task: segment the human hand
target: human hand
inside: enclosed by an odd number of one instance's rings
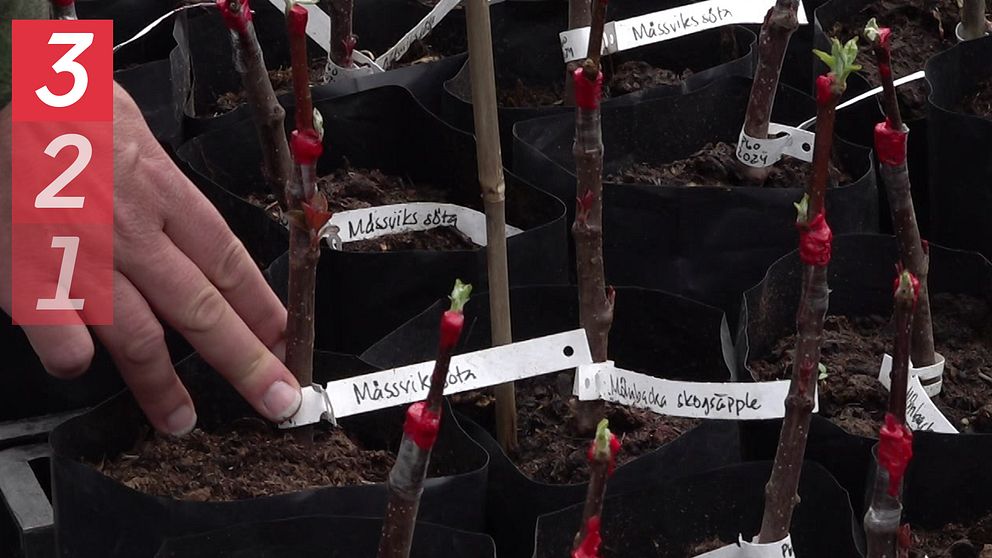
[[[281,361],[285,348],[286,310],[266,283],[241,242],[233,235],[217,211],[172,162],[150,132],[136,104],[123,89],[115,84],[114,147],[114,325],[88,328],[82,323],[60,326],[27,326],[23,329],[48,373],[61,378],[72,378],[86,372],[95,352],[91,332],[106,346],[122,376],[154,427],[165,434],[185,435],[196,426],[196,414],[192,399],[174,371],[157,314],[184,336],[210,365],[223,375],[260,414],[276,422],[295,414],[301,399],[299,384]],[[11,177],[11,106],[0,110],[0,225],[7,234],[0,235],[0,308],[11,313],[10,275]]]

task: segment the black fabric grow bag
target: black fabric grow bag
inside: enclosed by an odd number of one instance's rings
[[[606,499],[602,516],[603,557],[678,556],[673,547],[688,547],[716,537],[728,544],[736,542],[740,534],[748,541],[759,531],[764,505],[764,489],[771,471],[771,462],[733,465],[655,486],[651,479],[643,479],[644,489]],[[795,509],[790,532],[795,556],[806,558],[857,558],[861,556],[855,521],[847,495],[826,470],[814,463],[805,462],[802,470],[798,492],[801,502]],[[582,504],[540,517],[538,521],[535,558],[550,558],[567,555],[582,518]]]
[[[921,233],[926,238],[930,230],[929,176],[928,171],[929,160],[927,139],[928,133],[928,118],[905,118],[907,112],[903,109],[904,124],[911,129],[907,143],[907,158],[915,208]],[[874,148],[874,125],[885,120],[880,95],[873,99],[867,99],[837,112],[836,131],[838,135],[859,145]],[[814,47],[826,52],[830,52],[830,36],[828,32],[837,22],[854,16],[876,0],[830,0],[815,10],[814,25]],[[860,71],[849,77],[845,100],[875,87],[882,86],[877,72]],[[880,231],[891,232],[891,218],[884,186],[879,182],[880,216]],[[810,53],[814,75],[824,74],[830,70],[821,60]],[[887,21],[880,20],[878,25],[885,26]],[[852,37],[836,37],[846,41]],[[860,37],[859,41],[863,44],[864,38]],[[900,56],[897,50],[893,56]],[[814,90],[810,81],[810,91]],[[897,79],[905,76],[895,75]]]
[[[992,160],[989,156],[992,143],[992,120],[961,112],[960,105],[965,96],[976,91],[980,83],[992,77],[992,36],[960,44],[932,58],[926,66],[927,78],[932,89],[929,111],[930,183],[934,186],[930,189],[934,240],[951,247],[977,250],[992,258],[992,225],[988,219],[992,207]]]
[[[318,269],[316,340],[319,348],[356,354],[434,302],[458,278],[473,284],[479,292],[487,289],[486,254],[484,249],[453,251],[401,251],[385,253],[337,252],[325,248]],[[319,176],[341,166],[345,158],[355,168],[374,168],[451,191],[451,203],[482,210],[473,138],[442,123],[416,102],[407,90],[389,86],[316,104],[325,120],[325,151],[318,165]],[[195,179],[257,261],[266,265],[285,252],[289,233],[262,210],[244,199],[249,193],[266,191],[261,175],[256,137],[251,121],[242,121],[232,128],[196,138],[181,148],[178,155],[192,168]],[[563,203],[507,173],[506,180],[506,221],[525,231],[508,239],[510,284],[566,284],[568,267]],[[272,266],[271,274],[277,286],[284,284],[288,257]]]
[[[610,337],[610,354],[618,366],[672,379],[719,382],[729,378],[719,344],[725,324],[721,311],[675,295],[635,288],[617,288],[616,315]],[[491,454],[487,503],[488,532],[494,537],[501,558],[528,558],[533,550],[533,525],[539,515],[584,500],[587,484],[551,485],[530,480],[508,459],[490,433],[493,429],[489,415],[478,417],[481,424],[491,423],[486,427],[466,422],[466,429]],[[738,461],[737,424],[729,422],[706,422],[672,442],[619,467],[610,481],[610,491],[636,490],[648,477],[654,479],[672,478]],[[577,289],[569,286],[514,287],[510,292],[514,340],[522,340],[573,329],[578,326]],[[363,353],[362,359],[377,366],[388,367],[429,359],[437,340],[437,323],[448,302],[440,301]],[[491,346],[488,297],[477,295],[465,306],[466,328],[458,352],[478,350]]]
[[[241,79],[234,66],[229,35],[218,10],[188,10],[176,18],[175,39],[179,46],[171,55],[174,94],[185,115],[184,126],[187,139],[249,116],[243,105],[234,111],[216,115],[210,110],[219,95],[229,92],[242,90]],[[415,0],[364,0],[356,5],[353,26],[360,50],[381,54],[391,47],[429,12],[429,7]],[[416,91],[428,90],[427,101],[438,102],[442,82],[454,75],[464,58],[433,63],[412,65],[372,76],[336,80],[314,87],[313,98],[318,99],[344,95],[382,85],[401,85]],[[253,21],[262,47],[264,59],[269,70],[290,66],[289,46],[284,15],[267,0],[254,0],[251,4],[254,11]],[[459,53],[464,52],[464,19],[461,10],[453,10],[432,32],[428,41],[436,41]],[[326,57],[322,49],[311,38],[308,50],[312,58]]]
[[[202,534],[167,540],[155,558],[375,558],[382,529],[382,520],[377,518],[334,516],[312,516],[270,522],[246,524]],[[486,535],[466,532],[421,522],[416,527],[409,558],[495,558],[495,549],[492,539]]]
[[[147,432],[148,424],[129,392],[123,392],[98,407],[57,427],[52,433],[52,485],[60,557],[70,558],[151,558],[165,538],[197,533],[252,521],[266,521],[320,513],[359,516],[378,516],[384,512],[388,496],[384,483],[357,486],[317,488],[275,496],[227,502],[191,502],[159,497],[135,491],[105,476],[90,464],[128,450]],[[467,436],[449,411],[445,412],[434,455],[435,461],[447,460],[459,473],[426,481],[419,517],[423,520],[475,532],[482,528],[485,485],[488,458],[482,448]],[[194,355],[176,367],[196,403],[200,426],[205,428],[256,414],[226,382]],[[338,420],[349,432],[359,432],[366,443],[395,450],[401,438],[403,408],[394,408]],[[322,383],[332,379],[368,372],[370,368],[352,357],[317,352],[314,368],[315,380]]]
[[[491,9],[495,79],[498,90],[514,87],[518,82],[526,86],[558,87],[559,93],[565,78],[565,67],[558,33],[567,29],[567,3],[551,1],[510,1],[494,4]],[[711,30],[618,53],[603,59],[604,71],[608,79],[614,67],[628,61],[644,61],[657,67],[680,72],[689,67],[694,73],[679,85],[668,85],[607,100],[607,105],[618,102],[629,104],[645,96],[666,96],[696,90],[721,77],[728,75],[751,76],[753,69],[755,34],[741,26]],[[460,130],[473,131],[474,126],[469,69],[467,62],[455,77],[445,83],[441,116]],[[504,159],[512,155],[512,132],[514,123],[547,115],[565,112],[572,113],[574,109],[557,104],[553,106],[529,107],[499,106],[498,113]],[[629,18],[684,4],[683,0],[653,0],[633,3],[612,3],[607,11],[607,19],[611,21]]]
[[[868,316],[872,314],[887,317],[892,313],[892,283],[897,253],[894,237],[878,235],[843,235],[835,238],[829,268],[830,302],[828,315]],[[766,354],[778,340],[795,332],[795,318],[800,292],[801,264],[795,251],[772,264],[763,280],[745,293],[736,340],[736,373],[740,381],[754,381],[746,362]],[[877,440],[850,434],[818,414],[813,417],[805,458],[823,464],[852,495],[852,502],[859,517],[862,512],[864,489],[871,457],[871,448]],[[952,250],[930,243],[929,289],[931,296],[941,293],[960,293],[992,301],[992,264],[979,254]],[[782,421],[753,421],[742,426],[744,450],[747,458],[768,459],[774,456]],[[920,439],[937,438],[940,444],[953,445],[959,441],[979,439],[992,446],[992,436],[983,434],[964,435],[921,433]],[[881,360],[881,354],[872,357]]]
[[[114,80],[124,88],[137,104],[149,128],[157,140],[172,151],[180,145],[182,137],[182,114],[181,107],[173,101],[172,91],[169,85],[171,78],[169,60],[159,60],[114,72]]]
[[[668,290],[735,312],[742,292],[761,278],[769,264],[796,246],[794,203],[804,195],[806,184],[791,188],[746,188],[661,186],[604,182],[604,255],[608,282]],[[604,177],[636,162],[662,163],[686,157],[712,141],[737,142],[752,81],[732,76],[694,93],[622,107],[603,107]],[[515,172],[562,199],[574,199],[576,190],[573,158],[574,116],[560,115],[516,124],[514,136]],[[854,178],[849,185],[827,190],[828,215],[835,234],[850,232],[875,232],[877,225],[877,204],[875,176],[868,150],[840,140],[835,141],[835,154]],[[777,92],[773,121],[794,126],[815,113],[814,100],[785,86]],[[570,218],[575,204],[569,204]]]

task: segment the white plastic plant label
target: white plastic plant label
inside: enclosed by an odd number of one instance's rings
[[[769,135],[783,135],[765,139],[753,138],[741,130],[736,153],[738,160],[751,167],[762,168],[773,165],[786,155],[808,162],[812,162],[815,134],[809,131],[773,123],[769,125]]]
[[[774,0],[706,0],[689,4],[628,19],[607,23],[604,28],[603,54],[611,54],[728,25],[762,23],[768,10],[774,5]],[[588,49],[590,27],[584,27],[559,33],[565,63],[585,59]],[[798,11],[800,25],[809,23],[801,1]]]
[[[593,364],[579,367],[576,374],[575,393],[580,400],[594,400],[599,399],[649,410],[659,414],[691,418],[735,420],[758,420],[782,418],[785,412],[785,400],[789,390],[790,380],[753,383],[715,383],[666,380],[618,368],[611,362]],[[818,409],[818,401],[813,409],[815,413]]]
[[[319,236],[326,236],[326,232],[336,227],[339,240],[344,243],[355,241],[372,239],[387,235],[407,232],[424,231],[445,226],[451,226],[462,232],[477,245],[486,246],[487,242],[486,220],[485,213],[453,204],[424,202],[388,205],[345,211],[333,214]],[[506,230],[508,237],[523,233],[521,229],[507,225]]]
[[[591,363],[592,359],[584,329],[570,331],[452,357],[444,391],[446,395],[484,388],[500,384],[568,369]],[[330,382],[325,386],[309,386],[303,388],[303,402],[298,412],[285,422],[279,428],[289,428],[318,422],[323,419],[333,419],[421,401],[427,396],[435,361],[431,361]]]
[[[791,540],[791,535],[780,541],[772,543],[761,544],[744,541],[743,537],[739,535],[738,543],[729,545],[698,555],[693,558],[795,558],[795,552]]]
[[[919,377],[921,385],[924,382],[933,382],[922,387],[928,396],[933,397],[939,394],[942,388],[942,377],[945,366],[945,359],[940,353],[935,353],[936,361],[933,365],[918,368],[913,366],[911,362],[909,366],[909,377]],[[890,377],[893,361],[892,357],[888,354],[884,354],[880,369],[879,380],[888,390],[890,385]]]
[[[441,0],[435,6],[414,28],[409,31],[392,47],[375,60],[376,64],[382,69],[387,70],[394,64],[403,57],[413,43],[428,36],[437,24],[453,9],[459,4],[460,0]]]
[[[953,425],[941,412],[932,401],[926,389],[921,382],[922,375],[913,375],[911,366],[907,389],[906,418],[908,426],[915,431],[931,431],[941,433],[959,433]],[[892,366],[892,357],[885,353],[880,369],[879,380],[886,389],[890,389],[890,380],[889,376]],[[938,354],[938,363],[932,366],[916,369],[929,377],[934,377],[934,369],[939,366],[938,376],[942,373],[945,361],[943,356]]]

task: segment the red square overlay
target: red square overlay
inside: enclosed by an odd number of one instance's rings
[[[62,120],[67,121],[113,121],[113,26],[110,20],[14,20],[12,24],[12,121]],[[56,107],[43,102],[38,92],[43,87],[55,98],[51,101]],[[86,46],[86,34],[92,34],[92,43]],[[78,55],[66,56],[72,51],[83,48]],[[49,44],[53,41],[67,44]],[[58,105],[75,101],[63,107]]]
[[[113,224],[114,177],[113,166],[113,122],[12,122],[12,223]]]
[[[12,229],[12,320],[17,325],[67,325],[71,324],[108,325],[113,322],[113,226],[109,224],[83,225],[33,224],[13,224]],[[78,311],[70,309],[39,309],[39,304],[60,307],[72,307],[65,300],[82,299],[82,309]],[[61,247],[53,247],[53,242],[59,246],[76,245],[76,252],[74,260],[66,256],[72,250]],[[67,293],[58,295],[60,281],[68,287]],[[44,303],[48,298],[57,302]],[[66,281],[70,272],[72,281]]]

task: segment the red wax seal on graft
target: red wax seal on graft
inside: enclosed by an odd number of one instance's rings
[[[885,424],[880,431],[878,454],[879,464],[889,472],[889,485],[888,492],[892,497],[897,495],[899,486],[912,456],[912,433],[906,425],[897,423],[894,416],[890,413],[886,413]]]
[[[52,0],[52,5],[53,3],[56,7],[65,8],[74,5],[75,0]]]
[[[614,433],[610,434],[609,448],[610,454],[607,474],[612,474],[616,466],[616,456],[620,449],[621,445],[619,440]],[[594,439],[591,443],[587,453],[587,457],[590,462],[594,462],[596,458],[596,443]]]
[[[243,33],[247,32],[247,25],[252,19],[251,11],[248,0],[239,0],[240,9],[236,14],[230,10],[231,0],[217,0],[216,4],[220,10],[226,24],[228,28],[239,33]]]
[[[408,408],[404,425],[404,433],[410,437],[419,448],[426,450],[430,450],[434,444],[438,434],[440,422],[440,413],[435,413],[429,410],[425,401],[421,401],[413,404]]]
[[[890,122],[887,118],[886,121],[876,124],[874,131],[874,136],[876,152],[881,163],[888,166],[896,166],[906,162],[908,129],[898,130],[892,127]]]
[[[910,281],[913,291],[915,301],[919,296],[921,284],[917,276],[909,272]],[[901,281],[902,265],[901,263],[897,265],[898,276],[894,280],[894,291],[898,291]]]
[[[586,533],[579,546],[571,554],[571,558],[599,558],[599,550],[602,540],[600,529],[600,518],[597,514],[590,517],[586,525]]]
[[[812,221],[805,225],[801,224],[797,225],[800,233],[799,252],[800,259],[804,264],[814,266],[826,266],[829,262],[831,254],[832,232],[827,223],[823,212],[820,212]]]
[[[320,138],[315,130],[309,130],[294,130],[291,135],[290,145],[294,160],[297,164],[304,165],[313,165],[321,155],[323,146]]]
[[[833,102],[834,96],[833,88],[835,77],[831,74],[817,76],[816,82],[817,102],[820,106],[828,105]]]
[[[459,340],[464,324],[464,317],[463,313],[450,310],[444,312],[441,320],[440,331],[440,346],[441,350],[446,351],[452,350]]]
[[[595,80],[589,80],[585,75],[583,68],[579,67],[573,73],[573,77],[575,93],[576,105],[581,108],[591,110],[598,108],[602,92],[603,76],[602,72],[598,73]]]
[[[300,37],[305,36],[308,19],[308,12],[305,7],[299,4],[294,4],[287,16],[288,20],[288,26],[291,36]]]
[[[880,46],[886,51],[890,51],[891,28],[883,27],[878,30],[878,38]]]

